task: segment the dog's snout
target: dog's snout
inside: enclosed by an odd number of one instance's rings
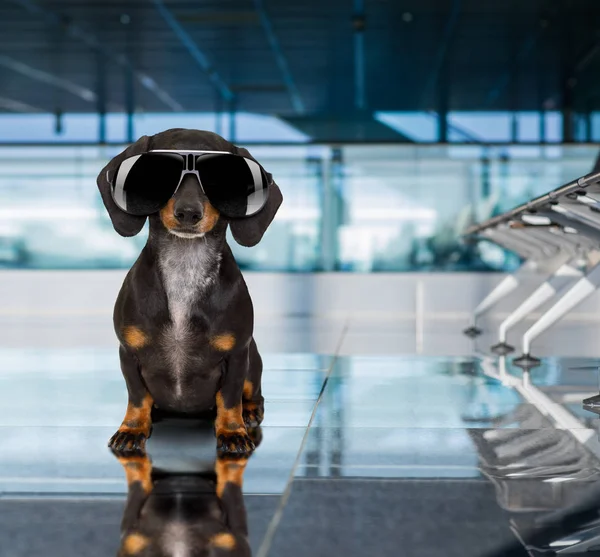
[[[200,221],[204,215],[203,194],[197,179],[192,175],[186,177],[175,195],[175,202],[173,208],[173,213],[175,218],[181,225],[188,226],[196,225]]]
[[[203,218],[203,206],[199,203],[176,203],[174,209],[174,215],[179,222],[185,225],[195,225]]]

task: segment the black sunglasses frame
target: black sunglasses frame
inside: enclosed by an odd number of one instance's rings
[[[252,216],[259,212],[267,203],[269,187],[272,182],[272,175],[266,172],[264,168],[254,160],[244,156],[226,151],[190,150],[175,150],[159,149],[144,152],[130,157],[122,161],[114,172],[113,176],[110,175],[111,170],[107,170],[107,180],[110,185],[110,191],[112,199],[119,208],[126,213],[141,216],[137,213],[130,213],[122,207],[127,204],[121,199],[117,199],[115,194],[119,173],[124,163],[133,159],[137,159],[145,154],[154,153],[159,154],[161,153],[181,156],[182,160],[182,171],[178,183],[170,197],[175,195],[186,175],[191,174],[195,175],[202,190],[210,202],[210,197],[204,188],[198,169],[197,171],[198,160],[204,155],[226,155],[242,158],[248,163],[256,185],[257,177],[253,169],[252,165],[256,165],[256,169],[260,172],[260,178],[263,184],[266,184],[265,193],[260,207],[243,216],[232,217],[225,214],[226,218],[244,219]],[[167,200],[156,212],[163,208],[169,202]]]

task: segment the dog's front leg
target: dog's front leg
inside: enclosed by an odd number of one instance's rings
[[[139,520],[142,507],[153,489],[152,476],[152,466],[149,457],[144,453],[137,455],[118,456],[118,459],[122,466],[125,472],[128,490],[126,503],[121,524],[122,540],[126,542],[128,535],[133,532]]]
[[[248,458],[239,456],[233,458],[228,456],[224,457],[219,456],[216,463],[217,493],[224,510],[225,529],[212,537],[210,545],[215,548],[226,550],[228,555],[239,557],[251,556],[250,548],[248,542],[248,534],[247,515],[242,491],[243,477]]]
[[[151,427],[151,415],[153,400],[142,379],[137,358],[130,350],[121,345],[119,352],[121,367],[127,386],[129,400],[126,413],[122,423],[118,430],[109,441],[109,446],[115,453],[132,452],[139,452],[144,450],[146,441],[150,435]]]
[[[249,435],[244,424],[242,400],[245,379],[248,367],[248,349],[239,352],[230,354],[226,359],[224,365],[224,373],[221,387],[216,396],[217,410],[217,415],[215,423],[215,428],[217,440],[217,452],[223,456],[243,456],[248,455],[254,450],[255,446]]]

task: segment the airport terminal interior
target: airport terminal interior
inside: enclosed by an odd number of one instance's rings
[[[190,557],[230,555],[240,557],[524,557],[600,555],[600,67],[600,4],[592,0],[418,0],[0,0],[0,557]],[[209,163],[234,159],[247,165],[243,199],[209,188]],[[164,198],[150,211],[133,213],[135,194],[146,204],[159,189]],[[234,191],[226,166],[214,181],[225,192]],[[171,143],[159,133],[176,128],[213,132],[220,137],[181,130]],[[254,308],[239,294],[238,267]],[[266,201],[254,210],[250,200],[263,191]],[[156,165],[139,186],[141,166]],[[169,186],[166,164],[179,165]],[[243,202],[244,217],[227,212]]]

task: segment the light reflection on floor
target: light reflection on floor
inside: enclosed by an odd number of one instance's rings
[[[264,356],[263,392],[266,400],[263,442],[247,466],[244,485],[251,544],[256,555],[363,555],[369,546],[373,555],[393,555],[400,539],[408,555],[431,555],[438,542],[430,535],[432,521],[447,535],[445,555],[483,555],[498,550],[518,538],[526,540],[542,516],[568,508],[600,483],[600,454],[591,446],[584,446],[566,429],[557,429],[552,417],[496,378],[484,374],[478,356],[354,355],[268,352]],[[0,529],[10,529],[12,556],[36,555],[35,535],[26,528],[32,520],[59,533],[51,538],[56,547],[45,546],[46,555],[60,555],[60,548],[79,543],[72,532],[92,531],[98,520],[116,536],[126,489],[122,468],[106,448],[106,442],[120,421],[126,404],[126,395],[113,348],[89,349],[2,349],[0,358]],[[571,414],[597,444],[597,417],[582,409],[575,399],[597,393],[598,378],[593,370],[573,370],[596,360],[553,358],[532,373],[532,383]],[[109,555],[113,546],[99,541],[86,555]],[[177,455],[181,458],[194,458],[194,443]],[[69,532],[60,526],[62,519],[81,523]],[[77,503],[85,511],[77,512],[69,506]],[[377,525],[381,536],[369,538]]]

